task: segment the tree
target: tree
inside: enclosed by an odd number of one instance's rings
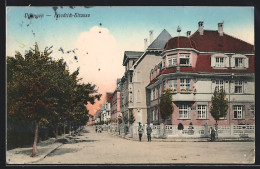
[[[49,79],[53,77],[50,75],[48,70],[50,63],[50,59],[49,55],[51,54],[50,49],[52,48],[45,48],[44,52],[40,53],[39,49],[37,43],[34,49],[32,49],[23,57],[18,51],[13,59],[13,57],[7,57],[7,102],[8,114],[12,115],[15,114],[23,115],[24,117],[29,119],[33,122],[35,126],[34,135],[34,139],[32,153],[33,158],[36,154],[36,145],[38,137],[38,130],[40,122],[44,120],[51,116],[50,108],[53,104],[52,98],[48,97],[48,93],[51,85]]]
[[[172,101],[172,97],[171,90],[167,89],[164,93],[160,99],[160,103],[159,105],[160,109],[160,113],[161,117],[163,119],[164,123],[166,119],[173,113],[174,109]]]
[[[228,106],[228,102],[227,100],[225,91],[222,88],[219,92],[215,89],[214,93],[211,99],[212,104],[210,108],[210,112],[212,116],[216,122],[216,135],[217,133],[217,129],[218,121],[221,117],[225,117],[227,114]]]
[[[129,123],[132,124],[134,123],[135,119],[134,115],[132,111],[130,111],[129,114]]]
[[[100,99],[101,95],[97,93],[96,86],[91,84],[80,84],[78,79],[79,69],[71,74],[69,72],[66,68],[66,64],[62,59],[55,61],[49,56],[52,53],[51,48],[45,48],[44,52],[40,52],[37,44],[35,44],[34,49],[29,50],[24,57],[17,51],[15,57],[7,57],[7,105],[8,119],[14,119],[18,122],[21,118],[24,122],[28,122],[35,125],[34,132],[34,137],[32,153],[33,158],[36,154],[36,147],[38,136],[38,131],[39,125],[52,125],[56,126],[56,137],[57,135],[58,124],[62,124],[66,121],[70,121],[78,126],[86,124],[88,111],[85,106],[89,103],[94,104],[96,99]]]

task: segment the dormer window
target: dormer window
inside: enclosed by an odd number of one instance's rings
[[[218,67],[225,67],[224,62],[224,57],[216,57],[216,61],[215,66]]]
[[[219,68],[228,68],[229,66],[229,57],[227,55],[219,53],[220,54],[215,54],[211,56],[211,67],[216,68],[216,69]]]
[[[248,59],[245,55],[237,54],[235,55],[233,55],[231,59],[231,67],[235,69],[241,69],[248,68]]]
[[[180,66],[189,66],[190,64],[190,55],[188,54],[180,54],[179,58],[180,56]]]

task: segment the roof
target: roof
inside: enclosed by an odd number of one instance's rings
[[[123,66],[126,66],[126,62],[127,63],[129,59],[138,59],[143,53],[144,52],[136,51],[125,51],[124,56],[123,62]]]
[[[179,37],[175,37],[168,40],[168,41],[165,45],[164,49],[167,50],[177,48],[192,48],[197,49],[196,44],[197,43],[193,42],[195,41],[187,37],[181,36],[177,36]]]
[[[149,45],[147,49],[149,50],[150,49],[158,49],[163,50],[166,43],[172,36],[168,33],[168,31],[164,29],[153,42]]]
[[[202,52],[240,52],[238,53],[245,52],[254,52],[254,47],[253,45],[239,39],[231,36],[224,33],[223,36],[220,36],[218,32],[219,31],[205,30],[203,35],[200,35],[198,31],[197,31],[192,35],[188,38],[193,42],[195,43],[195,47],[196,46],[198,51]]]
[[[112,103],[113,93],[107,93],[106,96],[106,100],[108,103]]]

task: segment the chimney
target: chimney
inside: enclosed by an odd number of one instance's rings
[[[223,30],[223,26],[224,22],[220,23],[218,23],[218,32],[220,36],[223,36],[223,32],[224,34]]]
[[[145,38],[144,41],[144,50],[148,49],[147,48],[147,38]]]
[[[151,30],[149,31],[150,41],[150,45],[152,43],[153,39],[153,30]]]
[[[187,31],[186,34],[188,38],[191,34],[191,31]]]
[[[198,30],[201,36],[202,34],[203,36],[204,30],[204,22],[203,21],[199,21],[198,24],[199,27]]]

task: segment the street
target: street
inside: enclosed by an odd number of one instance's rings
[[[64,144],[50,154],[42,160],[37,162],[37,164],[179,164],[177,163],[186,164],[250,164],[254,163],[254,153],[255,142],[154,142],[152,137],[152,142],[147,142],[147,137],[143,136],[142,142],[129,140],[116,136],[110,134],[106,132],[96,133],[93,126],[88,126],[82,131],[81,136],[77,136],[76,142]]]

